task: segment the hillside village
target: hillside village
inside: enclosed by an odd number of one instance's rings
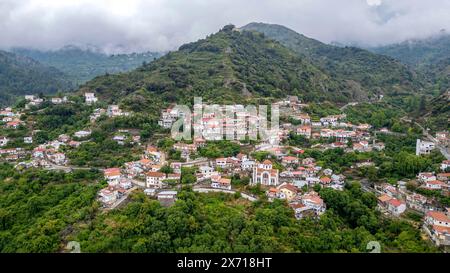
[[[442,204],[436,196],[450,197],[450,157],[440,161],[437,169],[415,173],[415,177],[380,183],[371,183],[367,171],[381,168],[380,162],[368,158],[354,161],[350,166],[334,169],[326,166],[323,158],[316,158],[314,154],[338,151],[347,154],[383,153],[387,145],[379,136],[397,134],[386,128],[377,128],[367,123],[352,124],[343,113],[313,117],[303,110],[308,108],[308,104],[302,103],[296,96],[290,96],[276,103],[281,113],[280,132],[265,141],[218,141],[196,138],[189,141],[174,141],[167,134],[151,141],[143,141],[133,128],[116,130],[110,137],[110,141],[137,151],[131,155],[136,159],[112,166],[96,168],[103,173],[105,187],[98,192],[98,199],[105,211],[114,209],[127,202],[128,196],[135,191],[142,191],[165,206],[170,206],[175,202],[182,185],[190,184],[197,193],[220,192],[237,195],[252,202],[264,199],[268,201],[283,200],[291,208],[296,219],[309,218],[319,218],[327,209],[327,205],[317,192],[320,188],[330,188],[337,191],[343,191],[349,181],[359,181],[364,191],[373,193],[377,196],[378,208],[386,217],[403,218],[410,210],[419,215],[422,229],[437,246],[446,246],[450,244],[450,212],[448,204]],[[94,93],[85,93],[83,97],[78,97],[76,102],[67,97],[51,97],[25,96],[23,107],[6,107],[0,111],[4,135],[0,136],[0,159],[15,165],[15,169],[40,168],[56,171],[70,172],[77,169],[90,169],[94,166],[78,166],[71,161],[70,155],[79,148],[94,142],[93,128],[99,120],[133,117],[134,113],[122,110],[118,105],[103,105]],[[44,111],[48,107],[81,103],[91,108],[85,127],[68,134],[59,134],[56,138],[36,141],[40,132],[34,128],[30,113]],[[237,111],[236,116],[217,119],[213,113],[206,113],[192,124],[193,129],[203,130],[204,136],[217,135],[219,127],[230,129],[237,135],[244,135],[251,125],[258,126],[259,117]],[[449,132],[436,132],[434,137],[424,136],[416,142],[416,156],[427,156],[439,149],[448,149],[450,141]],[[174,109],[173,105],[160,112],[158,126],[163,130],[170,129],[176,120],[184,118],[186,114]],[[362,170],[367,172],[361,176]],[[358,104],[353,102],[350,107]]]

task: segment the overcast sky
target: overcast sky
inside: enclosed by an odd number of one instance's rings
[[[218,30],[224,25],[230,23],[241,26],[253,21],[282,24],[308,36],[326,42],[354,43],[373,45],[397,42],[407,39],[424,37],[437,33],[442,29],[450,30],[450,0],[262,0],[0,0],[0,48],[6,49],[12,47],[31,47],[43,49],[56,49],[68,44],[83,45],[90,44],[112,52],[120,49],[128,51],[163,51],[176,49],[183,43],[194,41]]]

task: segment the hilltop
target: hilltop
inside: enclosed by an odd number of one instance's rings
[[[117,75],[107,75],[98,77],[82,86],[81,92],[92,91],[97,93],[101,98],[111,102],[121,102],[132,109],[148,109],[163,103],[178,102],[191,103],[193,96],[201,96],[205,99],[217,102],[243,102],[260,98],[280,98],[289,95],[296,95],[300,98],[307,101],[320,101],[345,102],[357,100],[367,100],[375,91],[371,92],[350,81],[335,77],[335,74],[325,70],[306,57],[300,55],[276,41],[267,38],[264,34],[252,31],[238,30],[230,24],[218,32],[198,41],[182,45],[177,51],[171,52],[157,60],[130,72]],[[413,92],[405,87],[414,84],[407,79],[405,84],[401,86],[405,91]],[[395,89],[396,82],[392,82],[391,88]],[[407,74],[405,78],[413,77],[413,74]]]

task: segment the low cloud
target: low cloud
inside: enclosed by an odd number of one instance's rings
[[[93,45],[109,52],[152,51],[163,51],[176,49],[183,43],[194,41],[216,31],[226,24],[231,23],[241,26],[253,21],[282,24],[308,36],[326,42],[334,42],[371,45],[387,44],[413,38],[422,38],[437,33],[442,29],[450,29],[450,1],[446,0],[425,1],[421,0],[287,0],[225,0],[147,0],[63,0],[0,0],[0,48],[23,47],[30,47],[42,49],[56,49],[69,44],[80,45]]]

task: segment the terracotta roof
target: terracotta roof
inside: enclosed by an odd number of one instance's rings
[[[437,180],[434,180],[426,182],[427,184],[436,185],[445,185],[445,183],[441,181]]]
[[[267,165],[271,164],[270,165],[273,163],[269,160],[267,159],[263,161],[263,164]]]
[[[152,161],[148,159],[142,158],[144,159],[139,160],[139,162],[143,164],[147,164],[152,163]]]
[[[430,172],[426,173],[419,173],[419,176],[431,177],[434,176],[433,173],[428,173]]]
[[[433,230],[437,232],[438,233],[443,233],[450,234],[450,227],[446,227],[435,225],[433,225]]]
[[[323,200],[317,195],[315,195],[307,194],[302,197],[303,200],[308,200],[316,204],[322,205],[323,204]]]
[[[425,214],[429,217],[433,218],[435,220],[443,222],[450,222],[450,217],[445,214],[444,212],[436,211],[430,211]]]
[[[388,201],[392,199],[392,197],[388,196],[390,195],[384,194],[378,197],[379,202],[380,201],[383,202],[383,203]]]
[[[288,205],[290,206],[290,207],[294,209],[302,208],[306,206],[301,203],[292,203]]]
[[[153,146],[149,146],[148,148],[147,146],[147,152],[157,152],[157,148]]]
[[[299,192],[298,191],[298,190],[294,185],[287,183],[286,184],[280,185],[279,189],[283,189],[284,188],[295,193]]]
[[[324,176],[326,177],[321,177],[320,180],[321,182],[326,183],[330,183],[331,182],[331,178]]]
[[[157,172],[150,172],[146,173],[147,176],[154,177],[164,177],[166,176],[165,173]]]
[[[221,178],[219,181],[219,183],[224,184],[231,184],[231,179],[225,178]]]
[[[396,207],[398,207],[403,204],[405,203],[397,199],[393,198],[388,201],[391,205],[392,205]]]
[[[104,175],[107,176],[115,176],[120,175],[120,168],[109,168],[104,170]]]
[[[283,156],[283,161],[291,161],[298,160],[298,158],[293,156],[285,156],[284,158]]]

